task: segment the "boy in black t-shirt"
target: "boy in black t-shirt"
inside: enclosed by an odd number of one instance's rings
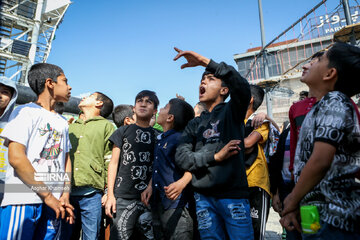
[[[136,117],[136,123],[131,125],[123,126],[116,130],[109,139],[114,145],[111,159],[108,171],[108,195],[105,207],[106,214],[113,219],[110,236],[111,239],[130,239],[136,226],[139,225],[139,229],[146,239],[153,239],[151,212],[141,201],[141,194],[146,188],[149,183],[151,177],[154,147],[155,143],[155,131],[149,124],[152,116],[156,114],[159,101],[154,91],[143,90],[136,96],[134,109]]]

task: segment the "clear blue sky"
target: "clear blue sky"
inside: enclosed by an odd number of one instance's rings
[[[186,61],[181,59],[176,62],[172,61],[175,55],[174,46],[184,50],[192,50],[217,61],[223,61],[237,68],[232,55],[245,52],[248,48],[260,46],[261,42],[258,8],[258,0],[184,0],[180,1],[168,0],[116,0],[99,1],[91,0],[73,0],[60,26],[57,31],[48,62],[56,64],[63,68],[72,88],[72,96],[78,96],[84,93],[100,91],[106,94],[113,99],[115,105],[122,104],[133,104],[135,96],[140,90],[147,89],[156,91],[160,101],[160,106],[164,106],[177,93],[185,97],[188,102],[193,105],[198,101],[198,88],[201,75],[204,69],[200,67],[181,70],[180,66]],[[320,0],[262,0],[266,41],[268,42],[317,4]],[[341,0],[327,0],[327,6],[329,11],[333,10]]]

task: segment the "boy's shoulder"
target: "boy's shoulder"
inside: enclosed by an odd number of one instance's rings
[[[332,114],[345,113],[350,110],[353,109],[353,106],[350,98],[341,92],[337,91],[333,91],[328,93],[320,100],[321,101],[317,104],[316,108],[320,110],[321,111],[326,111],[327,114]]]

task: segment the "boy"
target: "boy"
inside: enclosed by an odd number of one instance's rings
[[[29,85],[38,97],[36,103],[30,103],[17,107],[10,116],[9,122],[1,135],[5,140],[5,144],[9,149],[9,165],[5,182],[5,191],[2,204],[0,237],[10,239],[45,239],[54,239],[59,233],[60,221],[59,217],[64,218],[66,213],[68,214],[67,220],[73,223],[73,208],[69,203],[69,190],[70,178],[67,174],[71,173],[71,163],[68,153],[71,147],[68,134],[68,123],[62,116],[54,112],[55,102],[68,102],[71,89],[62,69],[55,65],[43,63],[32,65],[28,75]],[[49,175],[56,175],[61,179],[57,182],[49,182]],[[13,191],[14,187],[22,188],[21,193]],[[64,187],[64,179],[66,183],[67,191]]]
[[[164,108],[160,109],[157,121],[162,127],[164,131],[158,138],[154,153],[154,159],[152,177],[152,183],[142,194],[142,200],[147,206],[150,197],[152,194],[151,206],[153,217],[153,223],[155,239],[192,239],[193,235],[193,222],[188,210],[188,205],[191,198],[189,190],[185,188],[191,180],[191,173],[179,169],[175,164],[175,152],[182,131],[190,120],[194,118],[194,111],[191,106],[183,100],[176,98],[172,98]]]
[[[15,82],[10,80],[2,75],[0,78],[0,134],[8,122],[10,115],[14,108],[18,94]],[[0,137],[0,146],[1,144],[0,153],[0,206],[2,201],[4,190],[4,183],[6,174],[6,170],[8,166],[8,148],[4,146],[4,139]],[[0,210],[1,213],[1,207]]]
[[[251,208],[251,214],[255,240],[262,239],[265,237],[266,223],[269,210],[270,196],[270,182],[267,162],[264,151],[264,147],[268,139],[269,131],[269,123],[265,122],[259,127],[255,129],[251,126],[255,112],[262,103],[264,96],[264,92],[262,88],[256,85],[250,85],[251,94],[251,98],[245,118],[245,136],[244,143],[246,151],[245,160],[246,171],[250,195],[249,199]]]
[[[132,105],[121,104],[121,105],[116,106],[112,114],[112,118],[114,122],[117,127],[118,128],[125,125],[129,125],[134,123],[135,121],[135,116]]]
[[[299,212],[299,205],[316,205],[319,211],[321,228],[315,234],[303,234],[303,239],[359,239],[360,205],[360,183],[357,175],[360,170],[360,132],[357,115],[354,107],[349,98],[360,91],[360,82],[352,80],[360,74],[360,48],[343,43],[335,43],[331,48],[304,66],[304,71],[301,80],[308,85],[311,91],[318,101],[306,116],[301,128],[295,158],[295,180],[296,184],[293,190],[284,201],[284,208],[282,215],[281,224],[289,230],[301,230],[297,217]]]
[[[206,105],[204,103],[200,102],[198,102],[194,107],[195,117],[199,117],[203,111],[206,111]]]
[[[80,231],[82,228],[82,239],[97,239],[99,236],[102,208],[101,210],[101,200],[105,187],[107,172],[107,166],[111,157],[111,144],[109,138],[115,130],[113,124],[105,119],[112,113],[113,107],[113,103],[111,99],[101,92],[96,92],[82,99],[78,106],[84,115],[84,118],[77,120],[69,126],[69,133],[72,146],[70,153],[70,158],[72,163],[73,175],[71,197],[70,202],[75,208],[75,215],[77,220],[73,226],[67,225],[62,234],[65,239],[71,237],[78,240],[80,236]]]
[[[201,238],[225,239],[227,234],[231,239],[253,239],[253,233],[250,215],[250,208],[248,199],[249,195],[244,162],[243,145],[244,133],[244,118],[250,98],[250,91],[248,82],[232,67],[223,63],[219,64],[192,51],[182,51],[175,48],[178,53],[174,60],[185,57],[188,62],[180,67],[182,68],[200,66],[206,67],[199,88],[199,100],[206,104],[208,112],[203,112],[200,116],[190,121],[183,133],[176,154],[176,163],[182,170],[192,172],[192,186],[194,187],[198,225]],[[227,103],[223,102],[230,93],[232,99]]]
[[[140,230],[146,239],[153,239],[153,233],[151,223],[151,215],[150,211],[141,201],[141,193],[146,189],[151,177],[152,166],[155,141],[155,131],[149,124],[152,117],[157,112],[157,108],[159,101],[154,91],[144,90],[136,95],[134,111],[136,116],[136,123],[134,124],[123,126],[116,130],[109,140],[114,144],[108,174],[108,194],[105,209],[106,215],[113,219],[110,235],[110,239],[130,239],[138,222],[140,225]]]

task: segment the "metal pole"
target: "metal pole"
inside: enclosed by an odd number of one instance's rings
[[[44,2],[47,0],[38,0],[35,14],[34,21],[35,22],[33,27],[31,39],[31,45],[28,56],[29,60],[29,61],[26,67],[26,76],[21,78],[25,81],[24,82],[23,84],[28,85],[27,80],[26,82],[28,71],[29,71],[31,66],[34,64],[36,55],[37,45],[38,40],[40,32],[41,22],[41,17],[44,4]]]
[[[261,0],[258,0],[259,13],[260,25],[261,35],[262,47],[264,50],[265,43],[266,45],[265,39],[265,35],[263,19],[262,4]],[[272,101],[271,96],[270,87],[265,87],[266,101],[267,111],[267,115],[271,118],[273,118],[272,111]],[[268,80],[269,78],[268,62],[267,61],[266,51],[264,51],[262,57],[263,61],[264,73],[264,80]]]
[[[352,20],[350,12],[348,0],[342,0],[342,2],[344,10],[346,20],[346,24],[349,25],[353,24],[352,23]],[[352,33],[350,37],[350,41],[352,45],[355,45],[356,43],[356,39],[353,32]]]

